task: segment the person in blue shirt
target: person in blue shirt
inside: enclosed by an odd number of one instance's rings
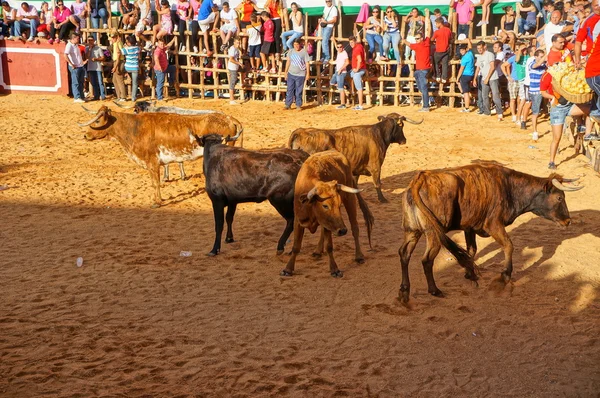
[[[470,91],[475,72],[475,58],[471,50],[471,44],[469,39],[469,45],[463,44],[459,46],[459,50],[461,57],[461,65],[456,79],[460,82],[459,87],[463,97],[464,103],[461,112],[470,112],[470,106],[471,98]]]
[[[203,53],[208,53],[208,55],[212,55],[209,49],[209,32],[211,29],[211,23],[213,32],[218,25],[219,19],[219,11],[218,6],[215,5],[212,0],[203,0],[198,12],[198,24],[204,40],[204,46]]]
[[[126,37],[126,46],[121,50],[123,55],[125,56],[125,71],[130,74],[131,80],[131,99],[134,103],[136,100],[138,88],[138,77],[139,67],[140,53],[141,55],[140,49],[137,45],[135,37],[136,36],[130,35]]]

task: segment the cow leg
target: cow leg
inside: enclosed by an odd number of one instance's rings
[[[163,179],[165,182],[169,181],[169,165],[167,164],[164,165],[164,170]]]
[[[325,235],[324,231],[326,230],[322,227],[321,226],[319,242],[316,249],[312,254],[312,256],[316,258],[320,258],[322,256],[324,245]]]
[[[277,255],[281,255],[284,251],[285,245],[294,227],[294,219],[293,210],[291,206],[287,206],[284,202],[275,201],[271,199],[268,200],[271,204],[286,221],[286,226],[278,242],[277,249]]]
[[[217,255],[220,251],[222,234],[224,223],[224,206],[223,201],[217,200],[212,202],[215,226],[215,240],[213,248],[207,255],[209,256],[213,256]]]
[[[399,293],[401,300],[405,303],[409,302],[410,287],[409,272],[408,268],[411,256],[421,236],[421,231],[404,231],[404,241],[398,252],[399,254],[402,272],[402,280]]]
[[[471,229],[469,229],[464,231],[466,243],[467,251],[470,256],[474,259],[477,251],[476,237],[476,233]],[[466,270],[465,274],[465,278],[470,280],[474,280],[475,275],[472,270]]]
[[[226,215],[227,229],[225,241],[226,243],[230,243],[234,242],[233,234],[232,229],[232,225],[236,209],[237,204],[235,203],[231,203],[229,204],[228,205],[228,209]]]
[[[334,258],[333,253],[332,231],[322,228],[323,234],[326,244],[326,250],[329,257],[330,272],[331,276],[338,278],[343,277],[343,272],[339,270]]]
[[[376,167],[378,168],[372,168],[370,171],[372,175],[373,182],[375,186],[378,197],[378,200],[382,203],[388,203],[388,200],[383,196],[381,188],[381,182],[380,177],[381,171],[380,167]]]
[[[154,191],[153,199],[154,203],[151,207],[156,208],[160,207],[162,202],[161,198],[160,187],[160,166],[156,164],[156,167],[152,167],[148,169],[151,178],[152,184]]]
[[[505,268],[501,275],[505,283],[507,283],[510,281],[513,269],[512,260],[513,249],[513,245],[503,225],[496,228],[493,228],[493,230],[487,231],[496,241],[496,242],[502,246],[504,252],[505,258],[505,263],[504,261]]]
[[[422,258],[422,263],[425,275],[427,280],[428,286],[428,291],[431,295],[439,297],[443,297],[443,293],[437,288],[434,278],[433,273],[433,268],[434,260],[438,254],[441,248],[441,245],[439,241],[431,235],[427,234],[426,236],[427,240],[427,247],[425,252]]]
[[[180,161],[179,165],[181,180],[186,180],[186,176],[183,163],[181,162]]]
[[[360,247],[359,238],[359,228],[357,220],[357,201],[356,197],[352,194],[347,193],[343,193],[342,200],[348,216],[351,225],[351,229],[355,244],[355,261],[360,264],[362,264],[365,262],[363,254]]]
[[[301,249],[304,232],[305,228],[301,226],[295,220],[294,225],[294,241],[292,250],[292,254],[285,268],[281,271],[280,276],[292,276],[294,271],[296,258]]]

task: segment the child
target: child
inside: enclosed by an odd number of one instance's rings
[[[237,82],[238,76],[238,71],[241,66],[243,69],[243,65],[240,61],[240,37],[235,37],[233,42],[233,46],[228,49],[228,62],[227,66],[229,78],[229,83],[230,105],[239,105],[234,99],[235,91],[235,86]]]
[[[256,14],[252,14],[251,19],[251,24],[247,27],[248,41],[248,54],[250,61],[251,66],[253,71],[258,71],[260,64],[260,60],[261,38],[260,33],[262,26],[259,20],[259,16]]]
[[[157,100],[163,100],[163,91],[168,65],[168,59],[166,53],[166,44],[164,38],[160,37],[157,42],[157,46],[154,52],[153,59],[154,57],[154,70],[156,78],[156,96]]]
[[[274,56],[275,50],[275,43],[274,33],[275,29],[274,22],[270,19],[268,11],[263,11],[260,15],[263,22],[262,29],[264,33],[264,37],[260,53],[264,72],[265,70],[272,74],[276,73]],[[270,62],[271,67],[269,70],[269,64],[267,61],[267,56]]]
[[[132,87],[131,88],[131,96],[132,102],[135,102],[138,88],[138,84],[139,62],[141,52],[138,46],[137,46],[135,37],[131,35],[126,38],[126,47],[122,48],[122,53],[125,57],[125,71],[130,74]]]
[[[81,0],[76,0],[76,2],[71,5],[72,14],[69,18],[70,22],[76,27],[76,32],[79,32],[81,28],[86,28],[87,7],[87,3],[85,3]]]
[[[161,38],[167,35],[171,35],[173,31],[173,26],[171,16],[170,4],[168,0],[161,0],[159,9],[156,10],[160,17],[160,23],[155,25],[153,29],[152,45],[154,45],[157,38]],[[146,48],[149,49],[148,42]]]

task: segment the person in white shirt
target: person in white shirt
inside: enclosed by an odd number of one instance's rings
[[[546,52],[548,52],[552,46],[552,38],[555,34],[559,34],[564,32],[568,32],[573,30],[573,25],[566,25],[562,20],[562,14],[559,10],[554,10],[551,15],[550,20],[543,28],[544,32],[544,40]]]
[[[220,34],[222,41],[221,51],[227,49],[230,38],[239,30],[237,12],[233,9],[231,9],[228,2],[223,2],[223,8],[220,13],[220,19],[223,23],[220,29]]]
[[[30,33],[27,41],[32,42],[34,38],[37,33],[37,28],[39,25],[39,18],[37,10],[34,6],[30,6],[27,2],[23,2],[17,12],[16,17],[16,21],[14,25],[15,35],[19,38],[21,38],[21,33],[26,29],[30,29]]]
[[[322,37],[322,49],[323,51],[322,56],[324,65],[328,64],[331,57],[330,45],[330,41],[333,31],[334,25],[337,21],[338,17],[338,12],[337,7],[333,5],[332,0],[325,0],[326,5],[323,11],[323,16],[318,21],[321,28],[320,36]]]
[[[80,40],[80,34],[76,32],[71,33],[69,41],[65,47],[64,58],[68,64],[68,68],[70,72],[72,93],[73,93],[75,103],[84,103],[85,101],[83,86],[84,86],[85,66],[87,64],[87,60],[83,61],[82,55],[78,45]]]
[[[292,30],[287,31],[282,33],[281,37],[283,44],[283,48],[284,52],[293,48],[293,44],[296,39],[300,38],[303,34],[303,16],[302,12],[298,8],[297,3],[293,2],[291,5],[290,19],[292,23]]]
[[[234,99],[235,93],[235,87],[237,83],[238,77],[238,72],[239,68],[244,66],[240,61],[240,38],[236,37],[233,41],[233,46],[229,47],[228,54],[229,58],[228,59],[227,65],[229,81],[229,85],[230,105],[239,105]]]

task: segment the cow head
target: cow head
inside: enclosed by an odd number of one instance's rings
[[[111,114],[111,110],[106,106],[102,106],[96,113],[94,118],[89,121],[85,123],[77,123],[81,127],[90,127],[88,131],[84,136],[85,139],[90,140],[100,139],[105,137],[108,133],[107,128],[111,125],[115,118]]]
[[[563,185],[563,183],[576,181],[578,179],[566,179],[556,174],[551,174],[544,184],[542,189],[534,199],[532,212],[537,215],[557,223],[563,226],[568,226],[571,221],[570,216],[565,199],[565,192],[581,190],[584,186],[569,186]]]
[[[414,124],[421,124],[424,120],[417,122],[400,115],[396,113],[391,113],[386,115],[380,116],[378,118],[379,121],[388,121],[388,125],[389,125],[387,133],[388,137],[386,141],[390,144],[395,143],[402,145],[406,144],[406,138],[403,132],[404,121]]]
[[[141,113],[148,112],[153,108],[154,108],[156,102],[154,101],[140,101],[136,102],[133,108],[134,109],[134,113],[138,114]]]
[[[311,206],[312,211],[319,224],[326,229],[331,231],[339,236],[343,236],[347,233],[347,229],[342,218],[340,209],[342,202],[340,194],[341,191],[355,194],[360,192],[361,190],[340,184],[335,181],[324,182],[318,181],[312,189],[306,194],[300,195],[299,200],[305,206]]]

